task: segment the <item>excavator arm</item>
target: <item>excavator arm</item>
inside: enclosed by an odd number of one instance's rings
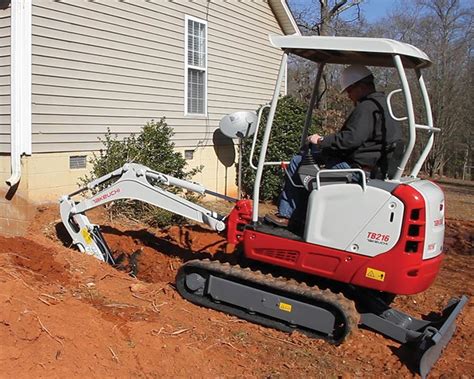
[[[205,224],[219,232],[225,229],[224,217],[199,205],[185,199],[169,191],[166,187],[174,186],[201,194],[208,193],[225,198],[229,200],[235,200],[207,190],[200,184],[184,180],[160,173],[140,164],[128,163],[122,167],[91,182],[87,185],[68,195],[63,196],[60,200],[60,213],[63,224],[72,238],[73,244],[77,245],[80,251],[93,256],[100,260],[113,263],[113,259],[105,241],[101,236],[98,226],[91,223],[85,213],[94,208],[118,200],[125,199],[139,200],[169,211],[195,221]],[[78,201],[72,200],[73,196],[95,189],[100,190],[92,196]]]

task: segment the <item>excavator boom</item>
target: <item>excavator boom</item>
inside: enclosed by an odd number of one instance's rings
[[[154,171],[143,165],[132,163],[128,163],[113,172],[93,181],[86,186],[60,199],[60,212],[62,221],[72,239],[74,244],[78,246],[79,250],[93,256],[102,261],[114,261],[109,250],[96,225],[90,223],[85,213],[94,208],[110,202],[125,199],[137,200],[148,203],[195,221],[205,224],[219,232],[225,229],[224,217],[199,205],[185,199],[163,188],[167,186],[172,186],[182,188],[202,194],[206,193],[206,189],[197,183],[190,182]],[[72,197],[86,191],[100,189],[93,196],[78,202],[74,201]]]

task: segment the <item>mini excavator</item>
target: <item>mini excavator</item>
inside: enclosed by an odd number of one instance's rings
[[[91,224],[85,213],[91,209],[119,199],[134,199],[148,203],[207,225],[215,231],[226,234],[228,243],[234,245],[236,261],[232,263],[206,259],[188,261],[179,269],[176,280],[177,291],[186,299],[196,304],[232,314],[243,319],[288,332],[296,331],[337,344],[342,343],[354,328],[359,325],[380,333],[413,350],[421,376],[425,378],[456,330],[455,320],[468,300],[466,296],[452,298],[436,320],[417,319],[389,306],[395,295],[411,295],[427,290],[437,276],[443,257],[443,245],[445,226],[445,204],[443,192],[435,183],[416,177],[433,145],[434,134],[440,130],[434,126],[428,95],[421,71],[431,65],[428,56],[416,47],[393,40],[370,38],[301,36],[270,36],[271,45],[282,50],[282,59],[260,146],[258,164],[252,162],[258,134],[254,132],[250,163],[256,172],[253,200],[235,200],[235,205],[227,216],[220,215],[171,192],[166,187],[174,186],[198,193],[227,198],[196,183],[172,177],[135,163],[129,163],[62,198],[60,202],[61,219],[78,250],[113,264],[113,257],[97,225]],[[324,170],[312,162],[304,162],[300,168],[301,185],[308,191],[307,211],[300,230],[296,231],[268,224],[259,217],[259,194],[265,167],[282,163],[266,161],[266,154],[289,53],[318,63],[318,72],[302,135],[305,140],[317,98],[323,70],[326,64],[357,64],[392,68],[397,71],[401,87],[386,96],[390,117],[407,125],[408,132],[405,147],[391,172],[379,179],[371,178],[361,169],[337,170]],[[408,68],[414,70],[427,124],[417,123],[409,83],[405,72]],[[402,176],[414,149],[417,132],[427,132],[426,144],[408,176]],[[403,94],[406,116],[398,117],[393,113],[391,98],[398,91]],[[73,200],[74,196],[93,189],[100,190],[89,197]],[[255,123],[250,121],[246,127],[259,128],[261,110]]]

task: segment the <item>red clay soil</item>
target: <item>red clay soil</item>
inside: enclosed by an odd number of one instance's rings
[[[337,347],[296,333],[291,335],[249,323],[221,313],[198,307],[182,299],[173,287],[176,271],[184,261],[225,252],[224,237],[197,226],[173,227],[165,232],[126,222],[108,222],[100,211],[92,212],[90,218],[102,225],[103,234],[115,255],[137,253],[138,278],[131,278],[126,271],[132,269],[130,262],[124,259],[119,270],[63,245],[64,235],[56,206],[39,208],[35,221],[26,238],[0,238],[0,377],[28,378],[35,377],[153,378],[172,377],[342,377],[418,377],[403,361],[406,355],[400,345],[368,330],[356,330],[348,341]],[[447,224],[446,247],[447,254],[440,274],[433,286],[424,293],[413,296],[400,296],[394,301],[396,306],[417,316],[442,309],[450,297],[465,294],[473,298],[473,240],[474,222],[450,219]],[[471,300],[458,319],[456,334],[431,373],[432,378],[471,378],[474,372],[473,328],[474,314]]]

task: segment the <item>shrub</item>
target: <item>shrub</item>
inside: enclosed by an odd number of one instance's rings
[[[118,135],[112,135],[109,130],[101,141],[104,146],[98,155],[94,154],[91,160],[92,168],[90,174],[80,179],[81,184],[86,184],[93,180],[111,172],[127,163],[138,163],[146,166],[153,170],[182,179],[189,179],[201,169],[195,168],[186,172],[186,162],[180,153],[174,151],[174,143],[170,141],[173,134],[172,129],[166,123],[164,118],[156,122],[152,120],[147,123],[137,135],[133,134],[123,139],[118,139]],[[183,218],[157,207],[141,202],[133,200],[119,200],[110,204],[107,208],[111,215],[123,215],[129,218],[146,223],[153,226],[167,226],[181,222]],[[167,190],[177,193],[182,191],[178,188],[166,187]],[[186,197],[192,200],[196,198],[188,195]]]
[[[300,148],[302,132],[304,127],[307,106],[292,96],[284,96],[279,100],[273,123],[270,141],[268,147],[266,157],[266,161],[289,161],[293,155],[297,153]],[[260,192],[260,200],[271,200],[276,201],[282,188],[283,181],[285,175],[279,166],[265,166]],[[250,167],[249,162],[250,153],[252,142],[252,137],[243,140],[242,157],[242,190],[247,196],[252,196],[253,192],[256,171]],[[254,154],[254,162],[256,166],[259,157],[261,144],[269,110],[265,110],[262,116],[258,137]],[[316,119],[313,117],[309,133],[316,133]]]

